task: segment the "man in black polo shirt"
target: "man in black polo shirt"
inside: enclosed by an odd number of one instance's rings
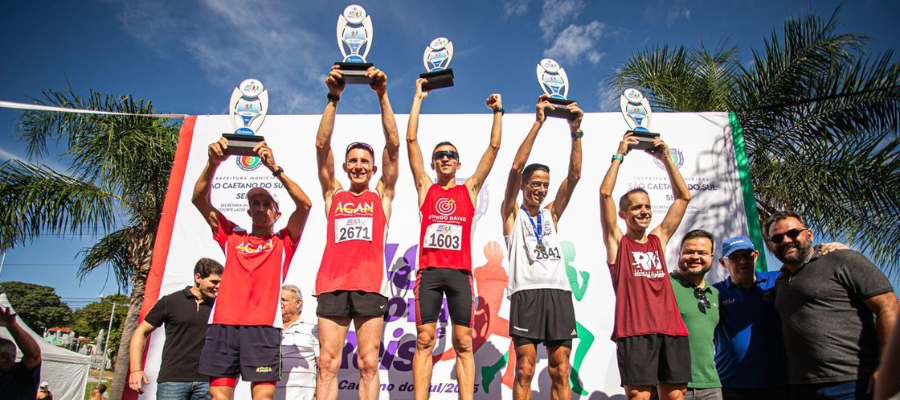
[[[210,314],[221,278],[223,266],[214,260],[202,257],[197,263],[194,270],[195,285],[163,297],[156,303],[136,330],[130,344],[130,366],[129,385],[131,389],[143,394],[142,383],[150,383],[142,370],[142,357],[147,338],[155,329],[164,324],[166,336],[158,377],[157,400],[194,400],[209,399],[209,378],[199,373],[199,361],[205,338]]]

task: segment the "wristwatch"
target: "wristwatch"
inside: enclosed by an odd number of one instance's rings
[[[580,138],[583,136],[584,132],[579,128],[572,132],[571,133],[572,138],[575,139]]]
[[[284,170],[283,168],[279,166],[275,171],[273,171],[272,175],[276,177],[280,175],[284,172]]]
[[[618,154],[614,154],[612,157],[611,162],[617,160],[619,160],[621,164],[622,163],[624,162],[624,156]]]
[[[494,113],[499,112],[503,115],[505,114],[505,109],[501,107],[496,107],[492,109],[494,110],[492,111],[496,112]]]
[[[340,96],[338,95],[333,94],[329,92],[327,95],[327,99],[335,101],[335,102],[340,101]]]

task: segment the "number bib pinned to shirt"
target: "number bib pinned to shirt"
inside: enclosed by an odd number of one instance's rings
[[[460,251],[462,244],[462,235],[463,227],[460,225],[456,225],[440,223],[433,223],[427,227],[425,236],[422,244],[426,248]]]
[[[537,240],[532,237],[525,240],[529,257],[532,262],[540,260],[559,260],[561,257],[561,253],[555,240],[547,236],[543,236],[541,244],[538,244]]]
[[[335,243],[339,243],[354,240],[372,241],[372,234],[373,218],[369,217],[358,217],[356,218],[336,218],[334,226],[335,230],[334,235],[335,239]]]

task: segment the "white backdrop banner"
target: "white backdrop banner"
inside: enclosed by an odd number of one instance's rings
[[[602,399],[623,393],[617,368],[614,342],[610,341],[615,300],[599,225],[599,185],[626,128],[620,113],[587,113],[583,122],[583,174],[558,228],[575,303],[578,337],[574,342],[571,361],[574,398]],[[476,365],[476,399],[510,399],[515,366],[509,359],[508,302],[506,296],[507,262],[499,209],[507,175],[518,147],[532,125],[533,114],[507,114],[503,119],[502,146],[492,171],[478,196],[476,229],[473,241],[473,267],[478,295],[474,345]],[[749,232],[734,141],[728,113],[656,113],[652,130],[661,133],[693,197],[679,230],[666,251],[668,265],[674,269],[681,236],[691,229],[703,228],[715,233],[717,253],[723,239]],[[191,202],[192,189],[207,159],[207,145],[232,129],[228,116],[186,117],[181,134],[141,316],[145,315],[159,297],[191,285],[193,265],[200,257],[212,257],[224,263],[224,256],[212,238],[209,228]],[[404,138],[407,115],[395,116],[401,131],[400,172],[385,255],[392,296],[389,300],[380,359],[381,399],[413,399],[411,360],[415,351],[414,271],[419,225],[416,190],[409,170]],[[315,203],[286,280],[299,286],[304,292],[303,320],[315,322],[316,299],[311,296],[324,247],[326,216],[317,175],[314,141],[320,117],[315,115],[270,115],[260,132],[271,146],[277,162]],[[256,159],[231,157],[220,166],[213,183],[212,200],[215,206],[240,226],[250,226],[245,196],[248,189],[260,185],[279,194],[285,217],[294,210],[285,190]],[[492,116],[488,113],[473,115],[422,115],[418,135],[425,155],[440,141],[449,140],[457,146],[461,157],[460,181],[470,176],[489,143]],[[635,150],[625,158],[614,193],[616,199],[629,189],[641,187],[649,191],[654,214],[652,226],[660,222],[673,198],[666,170],[648,154]],[[538,137],[529,161],[547,164],[551,170],[550,200],[566,174],[571,141],[566,121],[549,118]],[[384,140],[379,115],[338,115],[332,142],[338,163],[347,144],[361,140],[374,145],[380,158]],[[439,320],[431,399],[456,399],[458,390],[446,309]],[[357,397],[356,337],[352,330],[345,342],[339,384],[341,399]],[[550,384],[545,351],[540,348],[533,388],[535,398],[549,398]],[[162,329],[153,334],[146,356],[146,372],[152,382],[157,375],[164,336]],[[250,399],[249,385],[243,382],[237,388],[236,398]],[[709,275],[712,281],[722,280],[726,271],[716,264]],[[141,399],[155,399],[155,384],[150,384]],[[275,228],[282,228],[288,219],[283,216]],[[345,175],[338,175],[345,187],[350,184]]]

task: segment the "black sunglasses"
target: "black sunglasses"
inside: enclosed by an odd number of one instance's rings
[[[443,151],[438,151],[434,153],[433,154],[433,160],[437,160],[441,159],[446,156],[450,159],[459,160],[459,156],[457,152],[450,150],[445,150]]]
[[[785,236],[793,240],[797,238],[801,233],[808,230],[808,228],[796,228],[788,231],[782,234],[778,234],[771,236],[770,241],[775,244],[781,244]]]
[[[707,299],[705,291],[699,288],[695,287],[694,291],[694,295],[697,300],[698,298],[698,310],[705,314],[707,309],[711,308],[710,301]]]
[[[752,261],[754,256],[755,256],[755,252],[750,252],[748,253],[734,253],[726,257],[732,262],[751,261]]]

